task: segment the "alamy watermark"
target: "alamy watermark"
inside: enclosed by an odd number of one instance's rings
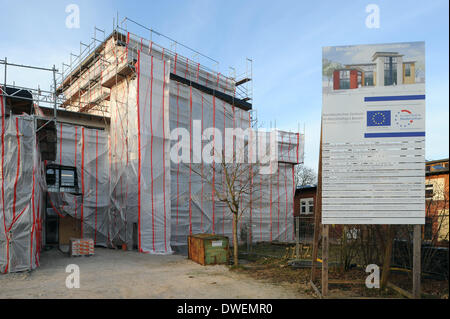
[[[65,11],[68,14],[66,18],[65,23],[66,27],[70,29],[75,28],[77,29],[80,28],[80,10],[78,5],[76,4],[70,4],[66,6]]]
[[[212,127],[207,128],[201,131],[201,120],[193,120],[192,135],[187,129],[179,127],[172,130],[170,136],[171,140],[175,142],[172,146],[170,152],[171,161],[175,163],[204,163],[209,164],[213,163],[238,164],[246,163],[251,164],[259,164],[259,170],[260,174],[272,174],[277,172],[278,164],[278,131],[272,131],[268,132],[249,128],[225,128],[225,137],[220,129]]]
[[[380,9],[378,5],[376,4],[368,4],[365,9],[366,13],[370,14],[366,17],[365,24],[367,28],[380,28]]]
[[[66,268],[66,273],[70,273],[66,278],[65,284],[68,289],[79,288],[80,288],[80,269],[78,265],[74,264],[68,264]]]
[[[375,288],[380,288],[380,270],[378,265],[374,264],[369,264],[366,268],[365,272],[370,273],[366,278],[366,282],[365,280],[366,287],[370,289]]]

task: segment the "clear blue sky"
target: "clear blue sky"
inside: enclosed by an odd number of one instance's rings
[[[0,57],[7,57],[10,62],[46,66],[59,65],[68,61],[70,52],[79,52],[80,41],[87,43],[93,34],[94,25],[108,32],[112,30],[113,19],[119,11],[120,17],[127,16],[196,49],[220,62],[220,71],[228,75],[229,65],[243,71],[246,57],[253,58],[254,94],[254,105],[258,110],[258,117],[266,127],[275,120],[279,128],[296,130],[299,123],[302,130],[306,126],[305,164],[317,169],[322,98],[321,93],[321,62],[322,46],[418,41],[426,41],[427,146],[426,159],[436,159],[448,157],[449,141],[449,31],[448,0],[418,1],[249,1],[221,1],[217,0],[189,1],[60,1],[0,1],[2,39],[0,43]],[[7,76],[18,85],[45,87],[50,81],[48,74],[29,75],[11,71]],[[366,14],[365,9],[370,2],[380,6],[380,29],[368,29],[365,25]],[[65,28],[66,6],[72,3],[80,6],[80,29]]]

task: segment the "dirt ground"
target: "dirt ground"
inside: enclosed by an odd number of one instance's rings
[[[228,267],[223,265],[203,266],[189,260],[183,255],[171,255],[167,256],[157,255],[140,254],[134,251],[126,251],[96,248],[96,255],[88,257],[69,257],[55,249],[43,252],[41,258],[41,266],[34,271],[30,272],[0,275],[0,298],[190,298],[198,298],[202,299],[215,298],[311,298],[311,295],[304,293],[306,288],[296,283],[271,283],[264,280],[259,280],[239,271],[230,271]],[[77,264],[80,268],[80,288],[67,289],[65,284],[66,278],[69,274],[64,271],[69,264]]]
[[[306,287],[301,292],[312,297],[317,297],[309,287],[311,267],[296,269],[288,266],[294,246],[290,245],[269,243],[261,243],[254,246],[252,254],[245,254],[245,249],[241,246],[241,258],[248,262],[237,271],[259,280],[263,278],[267,281],[276,284],[282,284],[288,282],[299,287]],[[406,298],[392,289],[369,289],[365,287],[365,280],[368,275],[363,267],[355,267],[344,272],[336,265],[331,265],[329,271],[329,294],[328,298],[377,298]],[[448,280],[443,280],[433,279],[423,273],[421,281],[422,298],[428,298],[437,299],[441,298],[448,299]],[[409,292],[412,292],[412,278],[410,272],[405,269],[401,271],[392,269],[389,281],[399,287]],[[320,289],[321,273],[321,267],[319,263],[317,270],[315,285]],[[307,257],[304,261],[310,261]]]

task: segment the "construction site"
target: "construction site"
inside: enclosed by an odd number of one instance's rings
[[[250,145],[246,129],[259,127],[252,96],[252,61],[247,59],[246,71],[239,76],[235,74],[225,75],[214,69],[216,61],[128,18],[115,22],[111,33],[96,28],[91,43],[80,43],[80,54],[70,54],[70,64],[63,64],[61,69],[37,67],[10,63],[11,58],[2,60],[5,78],[0,87],[1,115],[1,172],[0,231],[0,272],[9,273],[33,270],[42,264],[41,253],[47,247],[55,247],[66,254],[72,238],[93,240],[93,246],[125,250],[122,258],[136,258],[132,254],[145,253],[158,255],[187,254],[189,234],[215,234],[229,237],[231,246],[239,245],[233,235],[233,215],[227,199],[219,190],[228,188],[228,173],[223,164],[222,150],[232,149],[233,158],[245,151],[246,164],[231,164],[240,167],[239,182],[242,190],[239,198],[238,241],[263,242],[294,242],[294,198],[296,187],[294,180],[294,166],[303,162],[304,135],[298,132],[290,132],[274,129],[264,132],[266,143],[257,143],[257,149]],[[8,83],[7,74],[14,67],[39,69],[53,74],[52,89],[27,88]],[[261,173],[262,163],[250,161],[252,154],[270,149],[269,135],[275,136],[276,157],[269,160],[270,174]],[[201,133],[200,148],[212,150],[213,162],[207,161],[195,151],[195,133],[199,128]],[[189,159],[183,162],[171,160],[171,150],[176,144],[189,150]],[[241,129],[242,134],[235,134],[230,143],[225,134],[226,128]],[[152,40],[157,36],[171,43],[166,48]],[[189,132],[188,140],[182,140],[181,130]],[[204,135],[207,128],[213,128],[212,133]]]

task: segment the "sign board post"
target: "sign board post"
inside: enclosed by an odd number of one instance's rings
[[[316,194],[315,210],[314,223],[313,245],[312,256],[312,266],[310,282],[313,286],[314,284],[316,273],[316,268],[318,253],[318,249],[319,235],[321,222],[321,207],[322,201],[321,197],[322,173],[322,126],[321,124],[320,146],[319,155],[319,159],[318,180]]]
[[[328,270],[329,248],[329,225],[325,223],[322,227],[322,284],[322,296],[326,297],[327,295],[328,297]]]
[[[413,244],[413,297],[416,299],[420,299],[421,295],[421,225],[414,225]]]

